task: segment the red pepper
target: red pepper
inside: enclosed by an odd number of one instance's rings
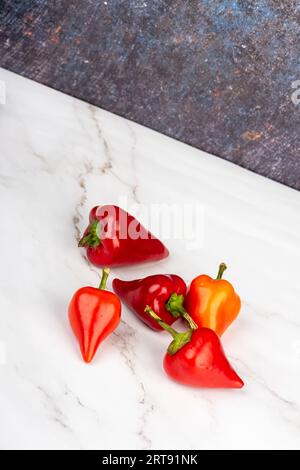
[[[89,287],[84,287],[78,290],[74,295],[69,306],[69,320],[74,333],[79,343],[83,359],[87,363],[91,362],[101,342],[113,331],[114,331],[120,322],[121,314],[121,304],[119,299],[114,293],[104,290],[106,285],[107,278],[109,274],[109,268],[104,268],[101,281],[99,288]]]
[[[87,256],[91,263],[97,266],[118,266],[160,260],[167,257],[169,253],[167,249],[160,240],[155,237],[147,230],[131,215],[119,207],[111,205],[93,207],[90,213],[90,223],[79,243],[79,247],[86,247],[87,252]]]
[[[184,297],[186,293],[187,287],[183,279],[176,275],[157,274],[149,276],[145,278],[130,281],[126,281],[118,279],[114,279],[113,284],[113,289],[125,304],[130,309],[145,323],[153,329],[161,331],[163,328],[152,318],[145,311],[145,306],[148,305],[158,314],[163,321],[170,325],[176,321],[180,316],[184,317],[192,328],[197,328],[197,326],[183,307]]]
[[[145,310],[154,319],[159,323],[162,328],[169,332],[172,336],[173,340],[169,347],[164,359],[164,368],[167,375],[176,381],[182,384],[198,387],[211,388],[242,388],[244,384],[240,377],[234,371],[226,357],[219,338],[213,330],[206,328],[200,328],[196,330],[189,330],[183,333],[179,333],[160,319],[160,318],[148,305]]]

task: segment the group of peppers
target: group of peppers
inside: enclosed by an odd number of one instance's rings
[[[241,307],[241,301],[231,284],[221,278],[227,266],[221,262],[216,280],[204,274],[196,277],[191,283],[188,289],[184,280],[176,275],[157,274],[141,279],[129,281],[114,279],[113,284],[114,293],[105,290],[106,282],[110,271],[109,267],[159,260],[167,257],[169,253],[166,247],[131,216],[117,206],[101,206],[101,212],[98,206],[90,211],[90,223],[78,245],[86,248],[88,260],[98,267],[104,267],[99,288],[83,287],[74,294],[69,307],[69,320],[74,333],[79,343],[83,359],[87,363],[91,362],[101,342],[118,327],[121,317],[121,301],[149,327],[156,331],[166,330],[173,338],[164,358],[164,369],[168,376],[180,383],[197,387],[218,388],[242,388],[244,383],[234,370],[225,355],[221,342],[220,337],[238,315]],[[125,219],[128,224],[135,221],[139,226],[139,238],[121,237],[121,224]],[[102,222],[108,214],[114,214],[110,222],[115,228],[113,236],[102,229]],[[170,326],[180,317],[185,320],[189,328],[184,332],[178,332]]]

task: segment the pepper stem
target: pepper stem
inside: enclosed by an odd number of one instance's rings
[[[191,329],[196,329],[199,327],[198,326],[191,317],[188,313],[183,306],[184,298],[184,296],[179,294],[173,293],[166,304],[166,308],[168,312],[170,312],[172,316],[176,318],[183,317],[187,322]]]
[[[87,235],[83,236],[79,242],[78,245],[80,247],[90,247],[95,248],[99,246],[101,242],[101,240],[99,234],[100,223],[99,223],[98,219],[94,219],[91,223],[89,227]]]
[[[161,320],[161,318],[152,310],[150,306],[147,305],[144,311],[150,315],[161,327],[170,333],[173,338],[175,338],[177,334],[178,334],[176,330],[175,330],[169,325]]]
[[[186,332],[180,333],[175,330],[169,325],[161,320],[161,318],[152,310],[150,306],[146,305],[145,312],[149,314],[162,328],[170,333],[173,339],[171,343],[168,348],[168,354],[172,355],[176,354],[181,348],[190,342],[192,335],[194,330],[192,329],[187,330]]]
[[[223,274],[224,272],[227,268],[226,264],[225,263],[221,263],[219,266],[219,269],[218,274],[216,279],[218,280],[222,279]]]
[[[107,281],[110,271],[111,270],[107,267],[104,267],[102,271],[102,276],[101,281],[99,287],[100,290],[105,290]]]

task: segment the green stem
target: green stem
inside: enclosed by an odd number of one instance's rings
[[[183,309],[182,316],[187,322],[191,329],[195,330],[198,329],[198,326],[191,317],[185,309]]]
[[[90,247],[94,248],[98,247],[101,243],[101,240],[99,235],[100,231],[100,224],[98,220],[99,219],[94,219],[91,223],[89,227],[88,234],[81,238],[81,239],[78,244],[79,247]]]
[[[169,325],[161,320],[161,318],[147,305],[144,311],[149,314],[162,328],[170,333],[173,339],[171,343],[168,348],[168,354],[172,355],[176,354],[180,349],[191,341],[192,335],[194,330],[192,329],[187,330],[186,332],[180,333],[175,330]]]
[[[102,271],[102,276],[101,281],[99,287],[100,290],[105,290],[107,281],[110,271],[111,270],[107,267],[104,267]]]
[[[227,268],[226,264],[225,263],[221,263],[219,267],[219,269],[218,274],[216,279],[218,280],[222,279],[223,274],[224,272]]]
[[[160,317],[152,310],[150,306],[146,306],[145,311],[147,313],[164,329],[170,333],[173,338],[175,338],[177,334],[178,334],[176,330],[175,330],[169,325],[162,321]]]
[[[171,313],[173,317],[177,318],[181,316],[182,317],[186,320],[191,329],[196,329],[199,327],[198,326],[191,317],[188,313],[183,306],[184,298],[184,296],[179,294],[173,293],[166,304],[166,309]]]

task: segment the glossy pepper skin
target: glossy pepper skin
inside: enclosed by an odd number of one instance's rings
[[[109,269],[105,267],[99,288],[89,287],[84,287],[78,290],[74,295],[69,306],[69,320],[73,331],[78,341],[84,361],[87,363],[91,362],[100,344],[109,334],[113,332],[120,323],[121,315],[121,304],[119,299],[114,293],[104,290],[107,278],[109,273]]]
[[[119,266],[160,260],[166,258],[169,254],[168,250],[160,240],[155,237],[147,230],[131,215],[117,206],[112,205],[96,206],[91,210],[89,218],[90,222],[82,238],[79,243],[79,247],[85,247],[89,261],[97,267],[106,266]]]
[[[141,279],[126,281],[118,279],[114,279],[113,284],[113,288],[116,293],[129,309],[133,311],[144,323],[154,330],[160,331],[163,329],[149,314],[145,313],[145,306],[148,305],[160,316],[163,321],[170,325],[176,321],[180,316],[184,317],[193,328],[198,328],[191,319],[183,307],[184,297],[186,293],[187,287],[183,279],[176,275],[157,274]]]
[[[201,388],[231,388],[236,389],[241,388],[245,385],[242,380],[233,369],[225,355],[224,351],[219,338],[213,330],[206,328],[200,328],[196,330],[189,330],[183,333],[176,332],[173,328],[161,321],[161,320],[150,307],[146,307],[146,311],[166,330],[172,335],[173,339],[164,358],[163,364],[166,374],[172,379],[181,384]]]
[[[220,263],[219,272],[217,278],[213,280],[210,276],[204,275],[200,275],[193,280],[189,288],[185,305],[190,315],[199,327],[205,327],[213,329],[220,337],[224,332],[236,318],[240,312],[241,304],[241,300],[231,284],[227,281],[222,279],[222,275],[226,268],[226,264]]]

